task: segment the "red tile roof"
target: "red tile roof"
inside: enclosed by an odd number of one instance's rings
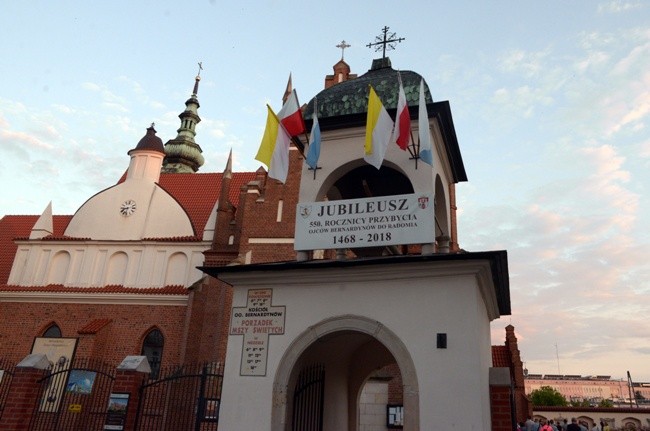
[[[192,174],[182,173],[163,173],[160,177],[159,185],[174,197],[187,212],[191,220],[197,236],[201,236],[213,208],[221,192],[222,173],[196,173]],[[255,172],[232,173],[232,179],[229,198],[233,205],[238,206],[240,187],[255,179]]]
[[[95,334],[101,330],[104,327],[112,322],[112,319],[95,319],[87,324],[82,328],[77,331],[79,335],[91,334]]]
[[[512,364],[511,363],[511,359],[509,349],[505,346],[492,346],[492,357],[493,367],[505,367],[510,368]]]
[[[145,288],[127,287],[119,285],[113,285],[98,287],[68,287],[61,285],[33,286],[15,286],[14,285],[0,285],[0,292],[37,292],[60,293],[101,293],[106,294],[121,293],[151,295],[157,295],[161,294],[172,295],[184,295],[188,294],[188,289],[181,285],[175,285],[156,288]]]
[[[34,225],[40,216],[34,215],[8,215],[0,219],[0,284],[6,284],[8,280],[16,251],[18,246],[12,241],[16,238],[28,238]],[[53,216],[54,236],[63,236],[64,231],[72,217],[73,216]]]

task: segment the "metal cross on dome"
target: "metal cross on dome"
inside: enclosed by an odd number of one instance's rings
[[[386,54],[387,46],[389,50],[390,49],[395,49],[395,43],[399,43],[406,38],[395,38],[395,33],[389,33],[389,27],[385,26],[382,30],[383,36],[376,36],[375,40],[376,42],[365,45],[369,48],[375,47],[375,51],[382,49],[382,58],[386,58]]]
[[[345,59],[344,58],[344,50],[347,48],[351,47],[351,45],[346,43],[345,39],[344,41],[343,39],[340,44],[336,45],[336,47],[342,49],[342,55],[341,60]]]

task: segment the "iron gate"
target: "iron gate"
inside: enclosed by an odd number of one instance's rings
[[[9,365],[9,362],[2,360],[0,363],[0,419],[1,419],[5,404],[6,404],[13,375],[14,367]]]
[[[294,393],[293,406],[293,418],[292,427],[293,431],[322,431],[323,427],[324,393],[324,384],[325,370],[324,365],[319,364],[315,364],[302,369],[298,377]]]
[[[114,367],[96,361],[82,360],[74,360],[72,364],[63,361],[52,365],[47,376],[39,380],[40,386],[40,391],[30,425],[30,431],[86,431],[103,430],[107,413],[108,401],[114,381]]]
[[[223,376],[223,366],[218,363],[208,363],[206,364],[187,365],[161,369],[158,379],[144,384],[140,390],[140,401],[137,414],[136,431],[217,431]]]

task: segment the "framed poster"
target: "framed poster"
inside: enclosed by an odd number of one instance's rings
[[[68,373],[67,371],[70,367],[76,350],[77,338],[68,338],[58,337],[54,338],[44,337],[35,337],[31,352],[33,354],[45,354],[50,364],[50,375],[45,393],[40,403],[40,412],[58,412],[68,378]]]
[[[403,405],[389,404],[387,407],[387,428],[395,429],[396,428],[400,429],[403,428]]]
[[[111,393],[109,399],[105,424],[103,429],[107,431],[123,431],[125,426],[130,393]]]
[[[33,354],[45,354],[49,361],[53,371],[55,368],[62,369],[67,369],[72,361],[75,351],[77,342],[77,338],[57,338],[35,337],[31,352]]]
[[[77,394],[83,394],[87,395],[92,393],[92,390],[97,373],[93,371],[83,370],[72,370],[69,374],[68,382],[66,387],[66,391],[70,393]]]

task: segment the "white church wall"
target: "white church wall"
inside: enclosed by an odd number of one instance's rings
[[[387,431],[386,420],[386,407],[388,403],[388,382],[382,381],[368,381],[364,386],[360,398],[359,425],[359,431]]]
[[[123,285],[127,287],[163,287],[167,285],[178,285],[189,286],[204,276],[196,267],[202,264],[202,253],[210,247],[210,242],[176,242],[172,243],[154,242],[137,243],[125,242],[106,242],[100,241],[74,243],[71,248],[70,242],[48,240],[43,242],[31,240],[27,243],[20,243],[8,284],[23,286],[41,286],[51,284],[61,284],[72,287],[100,287],[106,285]],[[68,254],[65,264],[56,257]]]
[[[178,202],[156,184],[145,179],[127,181],[105,190],[92,197],[79,208],[66,229],[65,235],[74,238],[89,238],[95,240],[141,240],[145,238],[162,238],[194,236],[194,232],[188,216]],[[121,210],[123,205],[131,201],[135,203],[135,210],[127,215],[122,214]]]

